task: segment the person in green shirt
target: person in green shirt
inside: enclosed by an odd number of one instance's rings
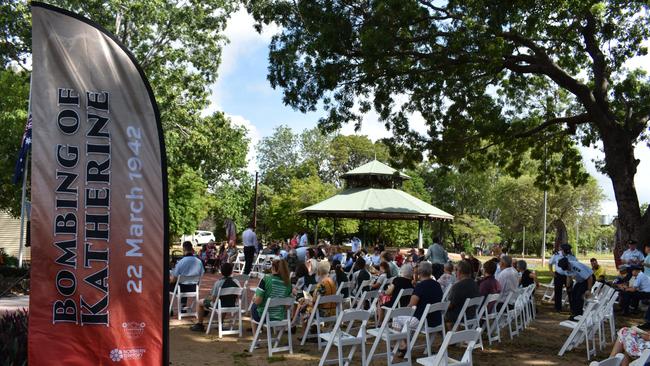
[[[287,297],[291,296],[291,285],[287,261],[281,259],[277,259],[272,262],[271,271],[271,275],[265,276],[260,282],[256,291],[253,304],[251,308],[251,317],[257,322],[259,322],[264,311],[267,302],[269,298]],[[286,310],[282,307],[275,307],[268,310],[271,321],[284,320],[286,315]],[[255,333],[255,329],[253,326],[253,333]]]

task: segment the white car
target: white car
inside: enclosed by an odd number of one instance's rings
[[[198,246],[204,244],[206,244],[211,241],[215,241],[215,237],[212,232],[208,231],[196,230],[193,235],[183,235],[181,238],[181,243],[186,241],[190,241],[193,245]]]

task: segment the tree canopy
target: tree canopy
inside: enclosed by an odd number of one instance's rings
[[[209,87],[217,78],[222,49],[227,41],[223,34],[229,16],[239,6],[236,0],[179,1],[111,0],[106,1],[56,0],[50,3],[92,19],[114,34],[133,54],[143,68],[151,84],[160,110],[168,156],[168,171],[170,196],[170,232],[173,237],[193,231],[209,212],[221,218],[225,215],[243,222],[240,212],[234,212],[233,207],[243,208],[240,199],[233,202],[223,202],[231,191],[249,192],[241,185],[252,184],[246,173],[248,142],[245,129],[234,125],[221,111],[205,116],[203,112],[208,105]],[[0,118],[3,128],[3,136],[8,142],[0,151],[0,162],[8,162],[1,166],[0,208],[16,213],[19,206],[19,190],[8,185],[6,181],[11,177],[22,130],[26,121],[31,47],[31,23],[29,6],[21,2],[12,1],[0,4],[0,64],[3,69],[0,79],[0,89],[11,95],[3,99]]]
[[[247,7],[258,22],[257,27],[272,23],[279,25],[281,30],[271,41],[269,77],[272,86],[284,89],[284,103],[304,112],[323,107],[327,113],[319,122],[325,130],[333,131],[349,121],[360,125],[363,114],[373,109],[394,135],[388,141],[393,153],[404,154],[409,160],[422,161],[425,151],[433,162],[450,165],[464,160],[478,166],[493,164],[515,177],[523,173],[522,156],[528,151],[532,159],[544,163],[535,178],[538,186],[586,183],[587,179],[576,145],[591,146],[601,144],[606,157],[600,167],[612,179],[624,238],[650,239],[650,212],[641,213],[634,181],[637,163],[633,147],[648,139],[647,126],[650,115],[650,83],[645,71],[629,67],[630,59],[647,54],[646,43],[650,34],[650,14],[646,1],[553,0],[540,2],[393,0],[359,1],[320,0],[296,2],[287,0],[250,0]],[[422,116],[428,128],[427,135],[411,129],[411,118]]]

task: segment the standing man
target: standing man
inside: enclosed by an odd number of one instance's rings
[[[242,234],[242,240],[244,247],[245,265],[244,270],[244,274],[249,275],[251,270],[255,254],[258,248],[258,243],[256,235],[253,229],[253,223],[251,222],[246,230]]]
[[[567,276],[574,279],[574,283],[572,287],[569,291],[571,314],[568,320],[575,321],[576,316],[583,314],[584,296],[585,292],[593,286],[593,272],[590,267],[578,261],[571,261],[566,257],[559,260],[558,265],[561,268],[565,271]]]
[[[562,308],[562,301],[563,289],[567,282],[567,277],[565,272],[558,264],[560,260],[565,257],[569,258],[571,260],[578,261],[571,253],[571,249],[570,245],[566,244],[562,244],[559,251],[554,254],[549,261],[549,269],[554,265],[555,266],[554,277],[553,284],[554,282],[554,306],[556,312],[561,312]]]
[[[432,272],[435,279],[439,278],[444,272],[443,265],[449,261],[447,252],[441,244],[439,244],[440,241],[438,237],[433,238],[433,244],[429,247],[427,252],[426,257],[432,264]]]
[[[307,247],[308,245],[308,238],[307,231],[303,231],[302,235],[300,236],[299,245],[301,247]]]

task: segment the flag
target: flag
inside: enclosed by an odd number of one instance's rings
[[[34,123],[31,162],[31,288],[28,340],[29,365],[168,365],[169,276],[167,184],[165,148],[159,112],[150,84],[135,58],[119,40],[93,21],[65,10],[44,3],[32,2],[32,66],[31,111]]]
[[[32,139],[32,116],[30,112],[23,136],[21,142],[21,146],[15,168],[13,178],[13,183],[18,184],[22,179],[24,172],[27,158],[29,151],[31,147]]]

